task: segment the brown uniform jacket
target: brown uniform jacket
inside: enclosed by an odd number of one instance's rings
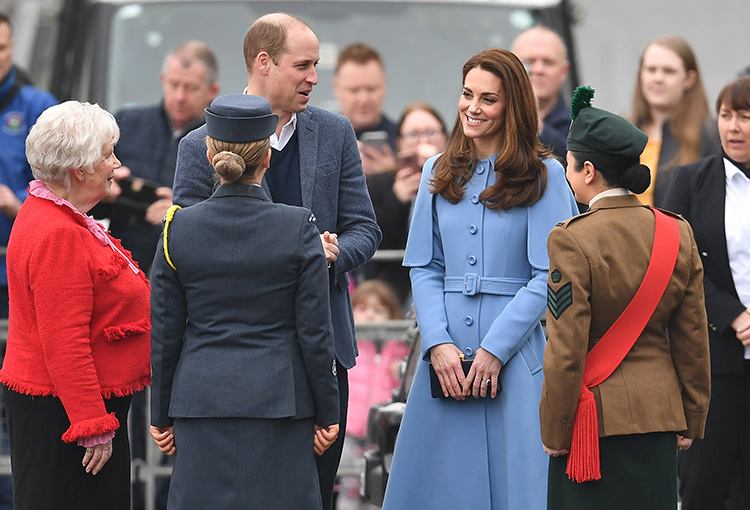
[[[574,418],[581,386],[585,357],[630,302],[644,277],[652,251],[655,219],[653,214],[634,195],[602,198],[595,202],[591,211],[558,224],[547,239],[550,262],[547,324],[549,335],[544,358],[545,377],[540,408],[542,443],[553,449],[569,449]],[[710,395],[710,368],[702,266],[689,223],[679,217],[680,247],[676,266],[664,295],[643,332],[623,361],[607,380],[592,389],[597,405],[600,437],[674,430],[690,438],[702,438]]]

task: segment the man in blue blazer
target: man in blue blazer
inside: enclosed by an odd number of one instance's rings
[[[348,404],[348,383],[346,370],[354,366],[357,350],[348,285],[348,272],[364,264],[376,250],[381,238],[368,192],[353,128],[344,116],[307,106],[313,86],[317,84],[316,65],[319,59],[319,42],[307,23],[286,14],[274,13],[259,18],[246,33],[243,49],[248,73],[247,93],[267,98],[279,120],[276,132],[271,135],[272,159],[262,185],[273,201],[305,207],[314,212],[329,267],[330,298],[340,396],[340,432],[337,441],[317,460],[324,509],[331,509],[334,480],[342,451]],[[188,134],[180,143],[175,177],[173,203],[188,207],[209,197],[218,181],[206,157],[205,126]]]

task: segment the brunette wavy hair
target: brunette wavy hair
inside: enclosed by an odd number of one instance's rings
[[[497,182],[480,193],[480,200],[487,208],[507,210],[516,206],[530,206],[540,199],[546,187],[547,173],[542,159],[550,157],[551,151],[543,147],[538,136],[538,116],[535,97],[526,69],[513,53],[504,49],[489,49],[471,57],[463,66],[463,83],[469,71],[478,68],[489,72],[500,78],[505,96],[505,110],[503,127],[497,135],[501,142],[495,163]],[[434,174],[431,180],[431,192],[439,194],[451,203],[459,203],[465,192],[465,186],[472,177],[477,158],[473,140],[464,135],[461,116],[459,111],[445,151],[436,161]]]
[[[644,56],[647,49],[655,45],[666,48],[677,54],[683,64],[686,73],[693,73],[695,80],[692,86],[684,92],[682,99],[675,108],[670,117],[669,124],[670,131],[678,142],[679,148],[673,160],[667,163],[668,168],[692,162],[699,158],[702,126],[711,121],[710,112],[705,89],[698,66],[696,57],[692,49],[686,41],[680,37],[672,35],[657,38],[650,42],[642,52],[639,63],[639,69],[634,92],[633,109],[631,120],[639,128],[652,121],[651,109],[643,94],[641,78]]]

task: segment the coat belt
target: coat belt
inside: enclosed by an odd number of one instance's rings
[[[444,292],[460,292],[465,295],[472,296],[478,293],[488,294],[513,296],[522,288],[526,286],[528,280],[516,278],[498,277],[491,277],[481,276],[475,273],[467,273],[462,277],[444,277]]]

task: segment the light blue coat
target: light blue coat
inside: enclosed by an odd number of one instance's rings
[[[478,199],[480,193],[495,182],[494,159],[480,160],[462,198],[456,205],[428,192],[428,183],[436,157],[428,161],[424,168],[403,265],[411,267],[413,294],[422,340],[423,355],[414,380],[398,438],[383,509],[543,510],[546,506],[547,457],[542,450],[538,412],[543,377],[542,366],[545,338],[540,322],[546,311],[546,291],[549,262],[546,247],[547,236],[555,224],[579,212],[561,166],[555,159],[545,161],[548,171],[546,191],[540,200],[530,207],[516,207],[508,211],[487,209]],[[495,355],[504,365],[499,375],[503,390],[495,399],[468,399],[464,402],[431,398],[427,365],[430,347],[451,341],[470,359],[480,346]]]

